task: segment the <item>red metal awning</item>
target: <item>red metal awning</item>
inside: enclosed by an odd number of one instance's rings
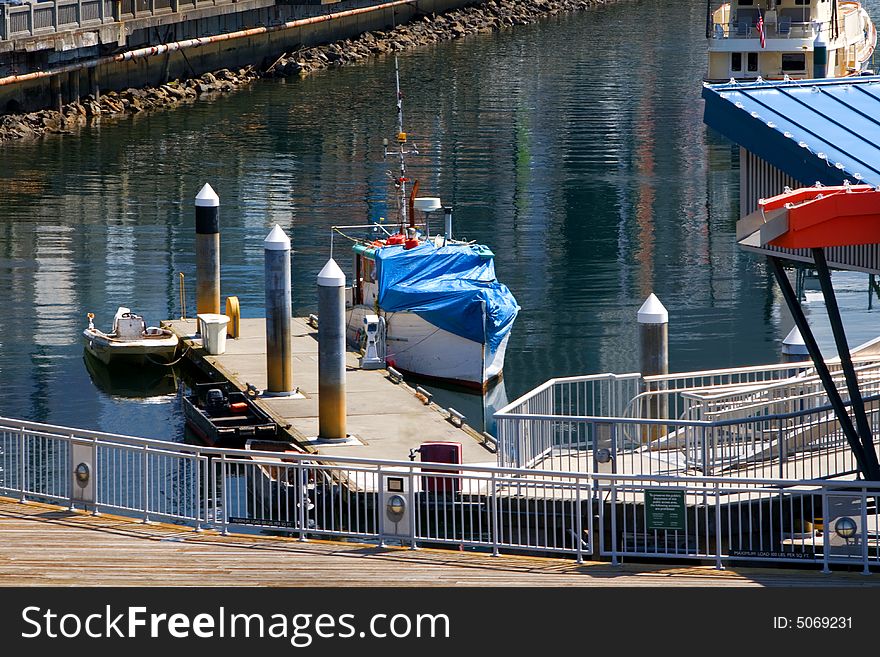
[[[880,244],[880,189],[867,185],[802,188],[759,201],[757,211],[742,221],[760,233],[759,245],[793,249]]]

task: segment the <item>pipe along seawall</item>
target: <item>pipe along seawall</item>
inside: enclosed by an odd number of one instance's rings
[[[297,16],[290,6],[269,7],[193,21],[198,25],[182,21],[174,32],[180,34],[200,34],[204,36],[145,46],[106,56],[92,57],[0,78],[0,113],[18,112],[46,108],[58,109],[59,94],[63,103],[75,102],[81,97],[106,91],[149,86],[157,87],[173,79],[193,78],[210,71],[227,68],[236,69],[260,63],[288,51],[351,37],[366,31],[379,30],[410,21],[417,13],[442,12],[467,4],[469,0],[398,0],[378,4],[340,3],[327,13],[310,16]],[[287,20],[279,25],[278,9],[288,14]],[[153,29],[155,37],[161,32]]]
[[[16,40],[0,44],[0,141],[39,136],[47,132],[60,132],[93,116],[132,113],[197,97],[203,93],[227,91],[264,75],[304,75],[314,70],[388,52],[510,26],[531,23],[543,16],[609,3],[614,0],[364,0],[349,0],[328,6],[296,5],[256,6],[267,0],[244,0],[229,6],[215,8],[216,15],[196,19],[197,11],[172,13],[129,23],[148,25],[124,35],[125,22],[110,23],[119,39],[111,44],[114,54],[96,55],[106,51],[105,44],[56,52],[46,47],[68,37],[72,32]],[[335,43],[362,35],[355,43]],[[42,52],[25,52],[24,48],[44,48]],[[171,40],[176,35],[201,35]],[[381,32],[397,25],[395,32]],[[186,79],[185,84],[167,82]],[[99,32],[106,34],[107,24]],[[39,64],[53,59],[53,64]]]

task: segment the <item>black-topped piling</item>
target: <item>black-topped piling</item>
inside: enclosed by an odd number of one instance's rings
[[[195,198],[196,238],[195,242],[196,258],[196,300],[197,314],[211,313],[220,314],[220,257],[219,198],[209,184],[205,184]]]

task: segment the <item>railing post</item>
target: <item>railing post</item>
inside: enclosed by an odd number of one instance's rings
[[[144,524],[149,523],[149,487],[148,483],[149,477],[149,455],[148,446],[145,444],[142,451],[143,457],[142,480],[142,487],[143,509],[144,516],[142,521]]]
[[[785,476],[784,472],[785,468],[783,449],[784,447],[783,436],[782,420],[779,420],[777,443],[778,445],[779,471],[779,478],[784,480]]]
[[[583,552],[582,547],[583,525],[580,489],[581,491],[580,479],[575,479],[576,505],[576,533],[577,547],[577,563],[583,563]],[[589,478],[588,476],[588,488],[589,486]],[[589,513],[593,513],[591,509]]]
[[[226,490],[227,468],[225,457],[225,453],[222,453],[220,462],[221,492],[222,511],[221,532],[222,535],[228,535],[228,510]],[[215,505],[215,513],[216,511],[216,503]]]
[[[307,539],[305,533],[307,528],[306,521],[306,515],[305,511],[308,497],[306,482],[308,478],[303,476],[303,468],[301,460],[295,462],[297,482],[296,489],[299,509],[298,510],[299,541],[304,543]]]
[[[33,34],[34,28],[34,4],[29,2],[28,25],[28,30],[30,34]]]
[[[199,453],[196,453],[197,472],[198,472],[196,484],[197,484],[196,509],[197,518],[195,531],[198,532],[202,531],[202,518],[207,526],[209,522],[208,499],[208,483],[207,468],[208,460]],[[103,7],[103,0],[100,1]]]
[[[702,427],[701,447],[702,455],[702,470],[703,476],[710,476],[709,467],[708,444],[706,438],[706,427],[704,424]],[[713,438],[716,434],[713,426]]]
[[[862,573],[864,575],[871,575],[868,558],[869,560],[867,521],[867,491],[866,487],[862,487],[861,520],[861,525],[862,529],[861,533],[862,553],[864,567]]]
[[[26,479],[26,460],[25,428],[21,426],[19,436],[19,480],[20,495],[19,502],[24,504],[26,500],[25,487]]]
[[[100,487],[99,484],[99,478],[100,472],[98,460],[98,441],[96,438],[92,438],[92,477],[94,489],[94,499],[92,513],[93,516],[99,516],[98,505],[100,501],[99,496]]]
[[[410,550],[417,550],[416,536],[418,529],[417,523],[419,514],[416,513],[416,497],[414,488],[415,484],[414,468],[412,466],[409,471],[409,483],[407,495],[408,497],[408,510],[410,518],[411,535],[410,544]],[[446,484],[446,480],[444,480],[444,487]]]
[[[4,4],[0,5],[0,13],[2,13],[2,20],[0,20],[0,40],[7,40],[9,32],[9,27],[8,6],[5,2]]]
[[[822,494],[822,510],[823,532],[823,537],[826,537],[823,541],[823,568],[821,572],[825,574],[830,574],[831,572],[829,564],[829,559],[830,545],[827,539],[828,535],[828,504],[827,495],[828,491],[827,487],[823,487]]]
[[[496,473],[493,471],[491,475],[491,497],[490,495],[491,507],[492,537],[493,556],[499,556],[499,527],[497,491]]]
[[[612,565],[616,566],[620,564],[617,557],[617,522],[616,518],[617,502],[617,482],[615,478],[610,481],[611,489],[611,541]]]
[[[718,482],[714,483],[715,493],[715,510],[716,560],[716,570],[725,570],[722,561],[722,544],[721,521],[720,491]]]
[[[104,23],[106,13],[105,0],[99,0],[99,14],[98,18],[103,25],[103,21]]]
[[[73,444],[74,438],[73,434],[67,434],[68,454],[68,459],[67,466],[65,473],[68,478],[71,478],[74,472]],[[70,492],[68,509],[72,512],[76,510],[74,494],[76,489],[72,483],[69,488]]]

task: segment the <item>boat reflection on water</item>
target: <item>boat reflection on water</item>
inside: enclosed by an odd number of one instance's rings
[[[496,436],[494,413],[508,404],[508,397],[503,377],[482,394],[459,387],[446,387],[436,384],[421,384],[423,388],[427,390],[433,395],[432,401],[442,408],[447,409],[451,407],[465,416],[465,421],[473,428]]]
[[[106,365],[87,351],[83,351],[83,358],[85,366],[94,385],[109,396],[144,400],[153,397],[160,397],[177,394],[179,383],[179,374],[176,367],[153,365],[146,365],[135,367]]]

